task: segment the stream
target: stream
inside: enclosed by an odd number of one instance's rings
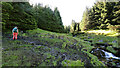
[[[109,52],[99,48],[96,48],[92,50],[91,53],[92,54],[96,55],[100,61],[101,61],[106,65],[109,67],[115,67],[119,68],[120,66],[120,57],[118,57],[113,54]]]
[[[106,51],[102,50],[105,54],[106,59],[107,58],[111,58],[120,60],[120,57],[117,57],[111,53],[110,53]]]
[[[113,46],[111,44],[103,43],[95,43],[95,48],[94,48],[89,52],[92,54],[98,57],[98,59],[102,62],[107,66],[111,68],[111,67],[114,68],[112,67],[116,68],[120,68],[120,57],[116,57],[120,55],[117,55],[117,56],[112,53],[111,52],[106,50],[107,45],[108,46]],[[83,40],[91,43],[93,41],[90,41],[85,39]],[[73,37],[76,37],[78,35],[73,35]],[[101,42],[103,42],[103,40],[98,41]]]

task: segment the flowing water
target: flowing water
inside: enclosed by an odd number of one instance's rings
[[[109,52],[102,50],[105,54],[106,59],[107,58],[111,58],[120,60],[120,57],[116,57],[116,56]]]
[[[92,50],[91,53],[97,56],[99,59],[101,61],[106,65],[109,67],[114,67],[119,68],[120,66],[120,57],[118,57],[113,54],[109,52],[99,48],[96,48]]]

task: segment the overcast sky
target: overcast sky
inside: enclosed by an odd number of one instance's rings
[[[94,5],[95,1],[96,0],[30,0],[30,3],[35,4],[36,3],[40,3],[44,5],[42,6],[49,5],[53,11],[55,7],[57,7],[59,11],[62,18],[63,25],[67,25],[67,26],[71,24],[72,20],[75,20],[76,22],[80,22],[82,18],[83,13],[86,7],[86,6],[91,7]]]

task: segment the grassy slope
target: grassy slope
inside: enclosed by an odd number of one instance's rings
[[[108,30],[92,30],[88,31],[83,31],[86,33],[84,34],[77,35],[77,38],[80,38],[82,40],[92,41],[92,43],[90,44],[96,45],[96,43],[100,43],[103,44],[107,43],[108,44],[113,46],[109,46],[108,45],[107,50],[115,54],[116,53],[118,52],[113,48],[120,48],[120,42],[119,41],[120,37],[119,39],[120,33],[119,32]]]
[[[92,48],[94,48],[93,46],[89,46],[92,44],[83,40],[80,40],[80,38],[76,38],[69,35],[57,33],[46,31],[39,29],[35,29],[37,30],[30,30],[25,33],[22,34],[18,34],[20,35],[19,40],[14,41],[9,39],[10,38],[3,38],[3,44],[2,51],[3,61],[2,65],[5,66],[60,66],[58,65],[67,66],[82,66],[86,67],[89,66],[93,67],[100,66],[104,66],[104,64],[100,61],[99,61],[97,57],[89,53]]]

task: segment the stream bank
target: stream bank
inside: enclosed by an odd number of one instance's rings
[[[91,48],[90,52],[88,52],[98,57],[98,59],[106,65],[106,66],[111,67],[115,67],[119,68],[120,66],[120,51],[119,40],[118,42],[119,39],[117,35],[117,37],[113,37],[102,35],[96,35],[92,33],[88,34],[90,33],[76,33],[78,34],[73,34],[73,37],[79,38],[81,40],[85,41],[85,42],[90,44],[90,45],[94,47],[92,48]]]

